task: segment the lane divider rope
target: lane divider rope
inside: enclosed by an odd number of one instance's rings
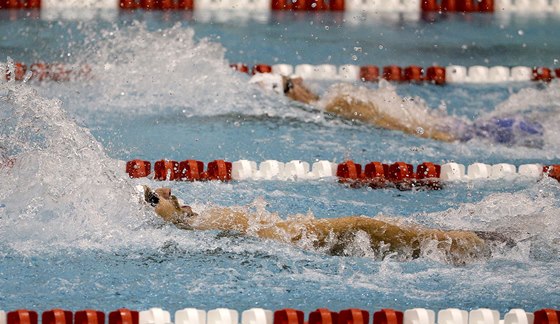
[[[145,10],[236,10],[243,11],[251,10],[284,11],[355,11],[378,12],[408,12],[445,13],[449,12],[472,13],[476,12],[480,13],[511,12],[521,13],[534,12],[560,12],[560,0],[403,0],[385,0],[381,1],[371,0],[224,0],[85,0],[78,1],[74,0],[61,1],[57,0],[0,0],[0,9],[80,8],[92,8],[101,9],[110,8],[126,10],[140,9]]]
[[[28,73],[30,73],[30,80],[37,81],[52,81],[59,82],[75,80],[81,80],[90,78],[92,70],[90,66],[86,64],[82,65],[78,65],[59,63],[50,63],[38,62],[27,65],[21,62],[14,62],[13,73],[10,70],[8,63],[0,62],[0,82],[5,81],[9,81],[13,79],[16,81],[23,81]]]
[[[307,322],[305,319],[305,313],[300,310],[288,308],[274,311],[260,308],[252,308],[241,312],[241,324],[329,324],[333,323],[364,324],[436,324],[436,314],[432,309],[418,308],[409,309],[403,312],[395,309],[385,308],[374,312],[370,319],[370,311],[356,308],[347,309],[336,312],[323,307],[309,313]],[[473,309],[469,312],[454,307],[437,311],[437,324],[467,323],[490,324],[502,323],[507,324],[527,323],[536,324],[559,324],[560,311],[552,308],[544,308],[531,313],[521,309],[510,309],[501,320],[500,311],[486,308]],[[207,311],[194,308],[185,308],[176,311],[174,318],[176,324],[237,324],[239,320],[239,314],[237,310],[225,308],[218,308]],[[124,307],[108,313],[108,324],[172,324],[170,312],[159,308],[153,308],[143,311],[131,310]],[[68,310],[54,309],[42,312],[42,324],[105,324],[105,312],[90,309],[78,311],[74,313]],[[38,324],[38,315],[36,311],[24,309],[7,312],[0,311],[0,324]]]
[[[380,68],[374,65],[345,65],[337,66],[329,64],[316,65],[306,64],[301,64],[294,66],[287,64],[268,65],[264,64],[256,64],[250,68],[245,63],[230,64],[230,68],[243,73],[253,74],[258,73],[275,73],[287,76],[299,76],[306,80],[327,80],[376,82],[382,79],[393,82],[421,83],[425,82],[439,85],[469,83],[478,84],[534,81],[539,82],[549,82],[560,77],[560,67],[553,70],[547,67],[533,67],[521,66],[509,67],[501,66],[487,67],[478,65],[469,67],[455,65],[446,67],[434,66],[424,68],[414,65],[403,67],[392,65]],[[21,62],[14,62],[14,79],[22,82],[27,72],[31,73],[31,80],[38,81],[67,81],[92,77],[92,69],[88,64],[79,65],[37,62],[28,65]],[[9,70],[7,63],[0,62],[0,81],[7,81],[12,79],[12,74]]]
[[[244,160],[229,162],[222,160],[215,160],[208,163],[205,170],[203,161],[193,160],[177,161],[164,159],[155,162],[153,170],[151,161],[136,159],[126,162],[126,173],[132,178],[140,178],[149,177],[155,180],[164,181],[218,181],[271,180],[288,181],[305,180],[336,179],[341,183],[347,184],[352,187],[368,186],[374,188],[395,187],[402,190],[410,189],[416,187],[441,188],[441,182],[456,181],[467,181],[481,179],[494,180],[515,177],[521,177],[537,179],[547,176],[560,181],[560,164],[545,165],[541,164],[523,164],[518,167],[508,163],[489,164],[481,163],[474,163],[467,166],[453,162],[447,163],[441,165],[430,162],[421,163],[415,167],[405,162],[395,162],[391,164],[374,161],[364,165],[348,160],[341,163],[336,163],[324,160],[314,162],[311,166],[307,161],[295,160],[286,163],[275,160],[267,160],[258,164],[254,161]]]
[[[513,67],[499,66],[488,67],[477,65],[468,67],[455,65],[445,67],[433,66],[426,68],[414,65],[403,67],[391,65],[380,68],[374,65],[345,65],[337,66],[329,64],[314,65],[308,64],[301,64],[294,66],[287,64],[268,65],[264,64],[255,64],[250,70],[247,64],[240,63],[230,64],[231,68],[240,72],[249,74],[262,73],[275,73],[287,76],[293,75],[312,80],[336,80],[377,82],[382,78],[388,81],[417,83],[426,82],[441,85],[448,83],[471,83],[476,84],[535,81],[542,82],[550,82],[556,78],[560,78],[560,67],[553,70],[547,67],[537,67],[517,66]]]

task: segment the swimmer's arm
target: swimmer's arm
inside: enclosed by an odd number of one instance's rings
[[[230,208],[212,208],[198,215],[197,215],[190,220],[189,223],[193,229],[200,230],[210,230],[233,231],[238,231],[242,233],[246,233],[249,227],[249,219],[246,213],[241,211]]]
[[[349,96],[337,96],[325,105],[325,110],[330,113],[338,115],[348,119],[358,120],[367,123],[386,129],[402,131],[406,133],[425,138],[430,138],[442,141],[451,142],[457,139],[453,134],[437,129],[430,125],[425,125],[418,123],[406,123],[383,112],[371,102],[366,102],[358,100]],[[420,133],[416,130],[420,127],[424,130]]]

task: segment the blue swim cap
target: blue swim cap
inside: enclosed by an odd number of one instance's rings
[[[519,145],[530,147],[542,147],[544,143],[543,134],[544,136],[544,130],[541,124],[535,121],[531,121],[523,118],[524,117],[511,117],[497,118],[496,117],[486,120],[477,120],[474,124],[474,129],[476,136],[489,139],[494,142],[502,144]]]

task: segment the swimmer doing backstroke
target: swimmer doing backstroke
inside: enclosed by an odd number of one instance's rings
[[[362,238],[374,252],[377,258],[382,259],[389,257],[400,260],[412,259],[433,253],[441,256],[446,262],[456,265],[461,265],[489,258],[492,254],[493,248],[512,248],[516,242],[502,234],[494,232],[483,232],[456,230],[445,230],[428,228],[417,225],[405,225],[388,218],[379,219],[365,216],[350,216],[326,219],[318,219],[308,216],[293,216],[285,220],[272,213],[269,217],[263,217],[242,207],[215,207],[196,213],[188,206],[183,205],[171,192],[171,188],[160,188],[153,190],[144,185],[144,200],[155,208],[155,212],[165,221],[185,230],[210,230],[221,231],[309,247],[334,255],[352,255],[351,246],[356,239]]]
[[[480,119],[473,122],[464,120],[429,108],[412,100],[402,98],[390,87],[382,87],[374,89],[343,83],[332,85],[321,98],[304,85],[301,77],[288,77],[270,73],[258,73],[251,78],[249,82],[267,90],[283,95],[301,103],[313,106],[319,109],[335,115],[373,125],[380,128],[400,131],[420,137],[449,142],[460,141],[467,141],[475,137],[491,140],[493,142],[509,145],[519,145],[531,147],[543,147],[543,128],[538,122],[525,119],[520,116],[484,119]]]

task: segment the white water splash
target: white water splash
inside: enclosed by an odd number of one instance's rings
[[[13,167],[0,168],[0,201],[6,206],[0,209],[0,227],[3,234],[1,239],[2,243],[19,251],[48,250],[49,246],[102,248],[118,241],[118,237],[126,236],[128,231],[142,224],[146,219],[133,188],[126,179],[117,161],[108,158],[100,144],[95,140],[88,130],[77,125],[61,108],[61,102],[40,97],[34,89],[25,84],[5,83],[0,85],[0,139],[5,155],[14,160]]]

